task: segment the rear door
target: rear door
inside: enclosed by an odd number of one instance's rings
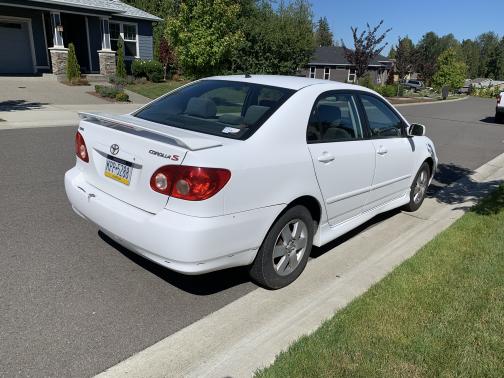
[[[414,161],[414,140],[406,137],[406,126],[402,119],[391,106],[378,97],[371,94],[361,94],[360,98],[371,140],[375,150],[376,164],[372,188],[366,210],[385,204],[401,196],[409,190]]]
[[[361,213],[363,206],[368,200],[369,192],[373,176],[375,160],[374,153],[375,153],[372,141],[364,139],[363,130],[357,109],[356,99],[352,93],[332,92],[326,92],[320,96],[314,104],[307,130],[307,140],[317,178],[324,200],[330,226],[335,225]]]

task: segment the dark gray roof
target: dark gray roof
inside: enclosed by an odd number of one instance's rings
[[[88,9],[94,9],[102,11],[110,12],[111,14],[129,18],[136,18],[154,21],[160,21],[160,18],[144,11],[126,4],[118,0],[31,0],[32,2],[66,6]]]
[[[344,53],[344,48],[337,46],[324,46],[320,47],[317,47],[308,65],[314,65],[318,64],[323,65],[349,65],[349,63],[346,59]],[[392,61],[391,60],[379,54],[371,63],[371,65],[385,65]]]

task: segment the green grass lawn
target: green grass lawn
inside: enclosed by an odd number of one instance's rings
[[[503,186],[425,246],[414,256],[324,324],[314,334],[300,339],[285,352],[280,354],[273,365],[257,373],[256,377],[337,377],[341,376],[364,377],[432,377],[437,376],[504,377],[504,190]]]
[[[187,81],[165,81],[167,82],[156,83],[148,82],[141,84],[131,84],[127,86],[127,89],[149,98],[154,99],[187,83]]]

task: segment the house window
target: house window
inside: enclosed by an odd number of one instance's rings
[[[309,77],[311,78],[315,78],[316,71],[316,67],[312,66],[311,65],[310,70]]]
[[[126,23],[118,22],[109,22],[110,33],[111,49],[117,52],[119,37],[123,38],[124,44],[124,49],[125,57],[129,58],[133,58],[138,57],[138,48],[137,25],[135,24]]]
[[[354,69],[349,69],[348,74],[347,82],[354,83],[356,78],[356,70]]]
[[[329,80],[330,78],[330,67],[325,67],[324,70],[324,80]]]

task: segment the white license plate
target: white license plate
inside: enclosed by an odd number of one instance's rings
[[[110,156],[108,156],[106,162],[104,175],[112,179],[122,183],[126,185],[130,184],[131,173],[132,169],[132,164],[126,161]]]

